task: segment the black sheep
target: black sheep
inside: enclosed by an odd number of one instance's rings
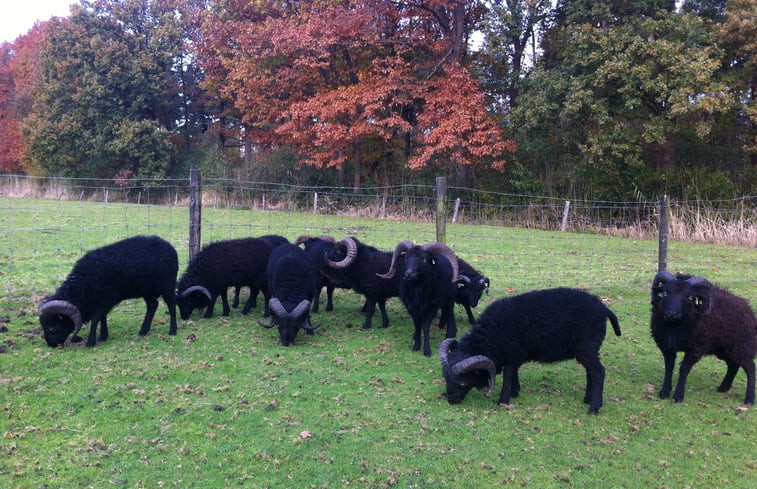
[[[454,339],[443,340],[439,351],[442,370],[446,383],[446,394],[449,404],[461,403],[472,387],[481,388],[488,386],[487,396],[493,390],[496,373],[502,372],[502,388],[498,403],[506,404],[520,393],[518,370],[523,363],[530,361],[549,363],[574,358],[585,367],[587,381],[584,402],[589,404],[589,414],[596,414],[602,405],[605,370],[599,359],[599,351],[606,334],[606,319],[610,318],[616,336],[621,334],[617,318],[597,297],[581,290],[565,288],[556,288],[529,292],[508,298],[499,299],[486,308],[469,334],[462,337],[459,343]]]
[[[413,351],[421,350],[421,333],[423,333],[423,354],[431,357],[430,338],[430,326],[438,311],[441,311],[440,327],[446,326],[446,338],[455,338],[457,330],[454,315],[454,307],[457,290],[457,278],[458,266],[456,257],[450,249],[441,243],[431,243],[421,246],[414,245],[409,241],[402,241],[396,246],[388,272],[379,276],[386,279],[393,278],[398,270],[400,279],[399,296],[412,318],[415,325]],[[403,257],[402,263],[397,259]]]
[[[665,372],[662,387],[659,393],[660,398],[668,398],[672,388],[672,375],[677,352],[683,352],[684,356],[680,366],[678,382],[673,397],[675,403],[684,400],[685,383],[693,365],[706,355],[713,355],[726,362],[727,372],[717,392],[728,392],[739,368],[743,368],[747,376],[745,404],[752,405],[755,399],[755,366],[754,359],[757,352],[757,320],[747,301],[711,283],[703,277],[680,274],[674,275],[667,271],[661,271],[654,277],[651,290],[651,334],[663,355]]]
[[[399,296],[399,277],[388,279],[379,278],[377,274],[382,273],[388,269],[392,260],[392,253],[381,251],[372,246],[364,244],[354,237],[348,237],[338,241],[325,258],[326,263],[331,270],[325,268],[324,272],[330,277],[345,281],[346,286],[365,296],[365,304],[363,308],[365,315],[364,329],[371,328],[373,315],[377,304],[381,312],[382,318],[381,327],[388,328],[389,320],[386,311],[386,299]],[[399,262],[403,261],[401,256]]]
[[[311,310],[313,312],[319,312],[320,294],[322,288],[326,286],[327,300],[326,311],[333,311],[333,293],[336,288],[349,288],[346,278],[340,270],[334,269],[328,266],[325,260],[326,256],[335,245],[336,241],[332,236],[311,237],[306,235],[302,235],[297,238],[294,243],[296,245],[303,245],[305,251],[312,259],[317,269],[320,281],[317,286]]]
[[[148,333],[158,305],[157,297],[162,297],[168,307],[170,315],[169,335],[175,335],[177,330],[175,288],[178,269],[178,258],[174,246],[157,236],[135,236],[88,252],[78,260],[65,280],[54,294],[43,299],[38,310],[44,338],[49,346],[54,347],[82,339],[77,336],[84,322],[92,320],[86,346],[95,346],[97,325],[100,324],[100,341],[105,341],[109,336],[106,316],[110,310],[123,300],[140,297],[144,299],[147,309],[139,334],[143,336]]]
[[[265,235],[258,238],[268,242],[271,246],[273,250],[280,245],[289,243],[288,239],[279,235]],[[234,288],[234,298],[231,307],[238,308],[239,304],[240,293],[242,285],[237,284],[233,286]],[[251,301],[251,308],[255,308],[257,305],[257,298],[259,291],[258,289],[252,290],[251,288],[249,301]]]
[[[475,318],[471,309],[477,306],[484,292],[488,292],[490,286],[490,282],[489,278],[480,273],[464,260],[458,257],[458,285],[455,302],[464,307],[471,325],[475,325]]]
[[[262,291],[267,302],[269,296],[266,273],[266,269],[273,246],[267,241],[257,238],[242,238],[211,243],[203,248],[190,262],[187,269],[177,283],[177,301],[182,319],[189,319],[193,310],[200,307],[206,307],[204,317],[211,317],[216,299],[220,296],[223,304],[223,316],[229,316],[230,310],[226,294],[228,287],[239,285]],[[254,293],[252,293],[241,313],[247,314],[253,306]]]
[[[267,324],[259,320],[259,324],[267,329],[278,325],[281,345],[286,346],[292,345],[300,328],[305,329],[310,336],[319,325],[313,326],[310,322],[310,307],[319,278],[317,274],[315,265],[306,252],[294,244],[286,244],[276,248],[271,254],[267,269],[269,287],[271,297],[269,302],[270,320]]]

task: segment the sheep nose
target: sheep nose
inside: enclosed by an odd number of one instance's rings
[[[414,270],[407,270],[404,275],[405,279],[412,281],[417,279],[418,277],[418,273]]]
[[[676,321],[681,319],[681,312],[676,310],[677,311],[666,311],[665,315],[665,319],[668,320],[672,320]]]

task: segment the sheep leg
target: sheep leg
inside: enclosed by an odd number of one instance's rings
[[[386,310],[386,300],[384,299],[380,299],[378,300],[378,304],[382,317],[382,323],[381,328],[387,328],[389,324],[389,319]]]
[[[212,317],[214,307],[218,296],[217,294],[213,294],[210,299],[209,303],[206,308],[204,315],[204,318],[208,318]]]
[[[745,399],[744,403],[748,405],[754,404],[755,400],[755,364],[753,360],[751,360],[743,367],[747,376],[747,387],[746,392]]]
[[[314,290],[313,300],[312,303],[311,308],[311,312],[316,313],[314,312],[319,312],[320,302],[320,298],[321,290],[324,284],[319,282],[319,283]]]
[[[235,286],[234,289],[234,296],[232,306],[235,309],[239,307],[241,286]]]
[[[370,329],[372,325],[371,323],[373,314],[374,314],[376,306],[376,301],[371,299],[366,298],[365,309],[365,319],[363,327],[365,329]],[[382,315],[384,314],[384,310],[381,306]]]
[[[680,365],[678,382],[672,399],[676,402],[682,402],[684,398],[685,386],[687,378],[692,368],[699,360],[702,356],[687,352],[684,357]]]
[[[518,384],[518,392],[520,389],[520,385],[518,379],[518,367],[507,364],[503,366],[502,375],[502,389],[498,400],[498,404],[509,404],[514,384]]]
[[[518,398],[521,387],[519,380],[519,376],[517,368],[512,375],[512,381],[510,390],[510,394],[512,398]]]
[[[103,315],[102,319],[100,321],[100,334],[99,341],[103,342],[107,340],[109,336],[109,332],[107,323],[107,319],[106,315]]]
[[[139,333],[140,336],[145,336],[149,332],[151,325],[153,319],[158,306],[158,302],[157,298],[147,296],[143,298],[146,304],[146,313],[142,324]]]
[[[583,402],[589,405],[589,414],[597,414],[600,408],[603,404],[603,386],[605,375],[605,369],[596,354],[586,359],[577,359],[584,367],[586,371],[586,377],[587,381],[585,395]]]
[[[424,356],[429,357],[432,355],[430,344],[430,334],[431,324],[433,320],[435,315],[430,317],[423,321],[422,327],[423,331],[423,350]]]
[[[95,346],[97,339],[97,325],[103,321],[104,323],[104,332],[106,340],[107,338],[107,323],[104,322],[106,316],[97,310],[93,315],[91,321],[90,329],[86,343],[86,346],[91,347]]]
[[[720,385],[717,389],[717,391],[723,393],[728,391],[732,386],[733,381],[739,369],[739,365],[731,362],[727,362],[727,371],[724,378]]]
[[[253,307],[255,307],[256,302],[253,298],[251,294],[250,296],[246,302],[241,312],[244,315],[248,314]],[[225,313],[224,313],[224,315],[229,315]]]
[[[476,326],[476,321],[469,304],[465,303],[464,306],[469,322],[472,326]]]
[[[446,331],[445,338],[455,338],[457,334],[457,330],[456,321],[454,315],[454,302],[447,304],[443,309],[442,318],[446,317]]]
[[[175,294],[174,294],[172,289],[167,292],[162,294],[162,297],[167,306],[169,310],[170,322],[169,335],[176,335],[177,331],[176,304]]]
[[[327,300],[326,311],[332,311],[333,309],[333,295],[335,288],[335,286],[331,285],[327,285],[326,288]]]
[[[222,293],[224,294],[220,294],[220,295],[222,302],[222,315],[227,318],[230,314],[230,308],[227,295],[226,293]],[[244,308],[247,309],[247,312],[249,312],[248,306],[252,307],[250,306],[251,302],[248,298],[248,301]]]
[[[412,351],[419,351],[421,346],[421,339],[422,325],[420,319],[413,318],[414,324],[414,330],[413,339],[414,341]]]
[[[672,377],[673,369],[675,364],[676,352],[672,351],[663,352],[664,364],[664,377],[662,386],[659,392],[659,396],[661,399],[665,399],[669,396],[672,389]]]

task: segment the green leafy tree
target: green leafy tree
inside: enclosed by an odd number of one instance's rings
[[[200,124],[186,108],[191,105],[184,99],[193,94],[194,80],[187,81],[185,38],[185,1],[100,0],[73,6],[70,18],[51,22],[39,63],[40,79],[36,86],[33,109],[25,124],[29,154],[48,174],[105,178],[124,175],[155,178],[169,174],[176,154],[181,152],[181,142],[186,147],[191,127]],[[176,139],[171,136],[183,133],[185,138]]]

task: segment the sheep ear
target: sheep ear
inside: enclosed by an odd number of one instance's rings
[[[712,297],[713,285],[706,278],[699,276],[692,276],[685,281],[692,287],[696,293],[692,295],[691,299],[694,303],[695,307],[705,315],[709,314],[712,308]]]

